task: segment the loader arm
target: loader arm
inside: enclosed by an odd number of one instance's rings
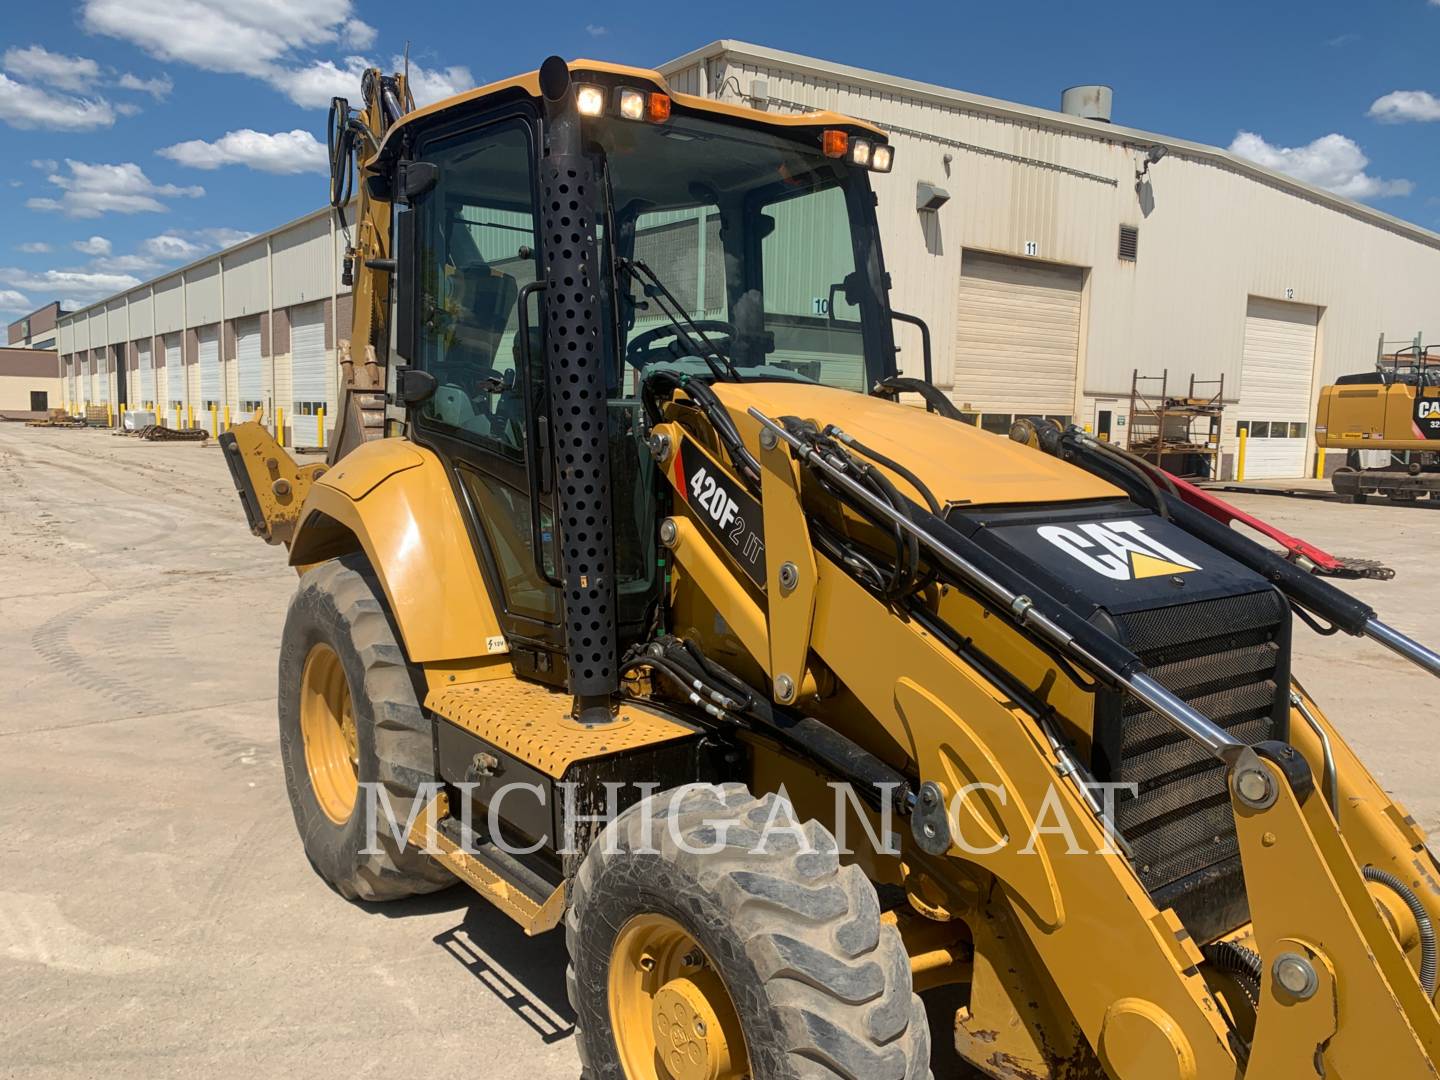
[[[302,465],[296,462],[260,422],[247,421],[220,435],[218,439],[252,533],[272,545],[290,546],[306,499],[314,482],[327,471],[328,465],[321,463]]]

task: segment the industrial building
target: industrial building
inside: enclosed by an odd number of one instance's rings
[[[1167,377],[1168,394],[1186,396],[1192,381],[1224,399],[1216,469],[1229,476],[1239,429],[1250,431],[1246,478],[1303,476],[1316,466],[1312,419],[1319,388],[1339,374],[1373,366],[1377,340],[1440,330],[1440,234],[1253,164],[1223,150],[1113,124],[1109,91],[1097,86],[1066,94],[1066,112],[1035,108],[733,41],[719,41],[661,66],[674,90],[776,111],[836,110],[888,129],[897,151],[893,173],[875,178],[895,307],[925,319],[932,331],[935,381],[983,428],[1005,432],[1016,415],[1070,419],[1123,444],[1129,428],[1134,374]],[[107,401],[158,406],[170,422],[214,423],[261,408],[271,424],[283,413],[291,440],[312,445],[335,410],[337,342],[348,336],[349,296],[337,273],[345,244],[330,214],[321,211],[58,320],[67,404]],[[919,333],[899,326],[903,369],[920,374]]]

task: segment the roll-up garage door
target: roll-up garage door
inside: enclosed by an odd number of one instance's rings
[[[212,405],[216,410],[218,423],[223,404],[219,355],[218,326],[209,326],[198,330],[198,357],[200,373],[200,392],[204,424],[213,429],[211,422]],[[219,434],[213,430],[211,434]]]
[[[1080,316],[1084,274],[1083,269],[966,250],[962,258],[962,273],[958,295],[952,396],[960,403],[969,402],[990,430],[1009,430],[1009,417],[1019,415],[1070,417],[1074,405],[1080,337]]]
[[[163,341],[167,388],[171,408],[182,405],[185,397],[185,377],[182,354],[181,335],[177,333],[163,335]]]
[[[98,352],[93,361],[94,380],[96,393],[94,400],[101,404],[108,403],[110,399],[110,367],[108,354]]]
[[[328,385],[329,365],[328,352],[325,346],[325,311],[323,301],[291,308],[292,398],[293,416],[314,416],[322,408],[326,409],[326,428],[333,428],[333,409],[328,406]],[[296,431],[302,432],[300,421],[296,420]],[[296,434],[297,441],[303,441],[301,434]]]
[[[153,405],[156,401],[156,383],[152,352],[152,343],[148,340],[142,340],[136,344],[137,359],[139,374],[139,405],[144,406],[148,403]]]
[[[262,370],[260,320],[258,316],[236,320],[236,352],[238,391],[241,412],[247,415],[260,407],[262,396]]]
[[[1302,477],[1306,474],[1306,451],[1319,311],[1314,306],[1250,297],[1247,308],[1240,402],[1236,409],[1237,431],[1248,428],[1245,479]]]

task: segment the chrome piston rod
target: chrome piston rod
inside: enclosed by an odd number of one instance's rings
[[[880,517],[914,536],[937,562],[1013,616],[1016,621],[1105,681],[1115,684],[1162,717],[1188,737],[1204,745],[1212,755],[1230,765],[1246,747],[1223,729],[1146,674],[1128,674],[1115,670],[1083,647],[1075,638],[1034,606],[1029,597],[1016,593],[941,542],[925,528],[902,515],[840,467],[752,406],[748,414],[792,449],[802,461],[824,473],[826,477]]]
[[[1376,619],[1371,619],[1366,622],[1364,629],[1365,635],[1385,646],[1435,676],[1440,677],[1440,655]]]

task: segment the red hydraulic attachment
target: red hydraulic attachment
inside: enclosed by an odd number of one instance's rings
[[[1143,468],[1159,482],[1169,487],[1187,503],[1226,524],[1238,521],[1273,540],[1285,548],[1289,560],[1321,576],[1391,580],[1396,572],[1374,560],[1351,559],[1337,557],[1260,519],[1230,504],[1208,492],[1133,455],[1129,455],[1131,461]]]

